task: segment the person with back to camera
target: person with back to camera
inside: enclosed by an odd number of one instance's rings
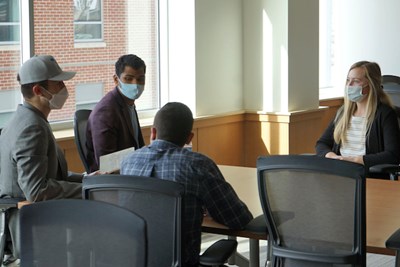
[[[63,81],[71,79],[75,76],[75,72],[65,72],[60,67],[52,55],[39,55],[31,58],[22,65],[16,78],[21,85],[21,91],[23,98],[23,104],[18,105],[17,109],[3,130],[0,136],[0,198],[21,198],[32,202],[43,201],[52,199],[71,198],[82,199],[82,184],[83,174],[68,172],[68,167],[63,152],[57,144],[51,128],[47,119],[52,109],[61,109],[68,98],[68,91]],[[13,252],[15,257],[19,256],[17,243],[19,239],[18,221],[19,213],[17,209],[9,210],[9,225],[12,241],[14,247]],[[89,175],[98,174],[96,172]]]
[[[381,83],[381,71],[379,66],[376,62],[361,61],[355,63],[351,66],[347,76],[343,106],[339,109],[334,119],[328,126],[316,144],[316,151],[319,156],[335,159],[351,161],[356,163],[363,164],[367,173],[371,166],[379,164],[399,164],[400,160],[400,134],[397,116],[389,96],[384,92]],[[372,177],[375,175],[371,173],[368,176]],[[383,178],[381,173],[379,176]]]
[[[146,65],[142,59],[135,55],[131,54],[127,54],[120,57],[115,64],[115,73],[113,77],[115,88],[104,96],[91,112],[87,125],[87,143],[86,141],[87,153],[86,158],[92,172],[99,169],[99,160],[100,156],[108,154],[128,148],[133,147],[137,149],[144,146],[144,142],[135,106],[135,100],[139,98],[144,90],[145,82]]]
[[[185,267],[198,266],[201,241],[201,227],[205,208],[210,216],[216,221],[234,229],[241,229],[252,220],[252,215],[245,204],[240,200],[232,187],[224,178],[216,164],[209,158],[202,154],[184,148],[184,144],[189,144],[193,137],[193,118],[191,110],[184,104],[176,102],[170,102],[163,106],[156,114],[151,132],[151,144],[135,151],[130,154],[122,161],[120,173],[127,175],[149,176],[161,179],[173,180],[184,185],[185,189],[183,233],[182,256]]]

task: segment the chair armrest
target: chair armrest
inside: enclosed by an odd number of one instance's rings
[[[372,166],[369,168],[369,172],[374,173],[395,173],[400,172],[400,166],[395,164],[381,164]]]
[[[22,201],[24,201],[24,199],[20,198],[0,198],[0,266],[3,261],[6,243],[7,235],[10,235],[9,234],[6,229],[8,228],[8,218],[7,213],[8,213],[10,209],[15,209],[18,207],[18,203]]]
[[[206,250],[200,257],[200,262],[202,265],[209,266],[216,266],[223,265],[228,259],[236,250],[238,244],[236,240],[221,239],[214,243],[208,248]]]
[[[252,220],[245,226],[245,230],[247,230],[253,232],[265,234],[268,234],[268,231],[266,222],[265,218],[263,214],[260,215],[256,217]]]
[[[26,199],[18,198],[0,198],[0,210],[6,210],[10,208],[16,208],[18,207],[18,203],[25,200]]]
[[[400,229],[399,229],[393,233],[386,241],[386,247],[390,249],[400,250]]]

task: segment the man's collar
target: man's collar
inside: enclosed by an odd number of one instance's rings
[[[47,119],[43,113],[41,111],[31,104],[25,101],[24,100],[22,106],[24,106],[24,107],[29,109],[36,113],[45,120],[47,121]]]

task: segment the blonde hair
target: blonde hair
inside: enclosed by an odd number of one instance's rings
[[[378,64],[374,62],[360,61],[355,63],[350,67],[349,72],[356,68],[361,68],[363,69],[370,88],[367,101],[366,115],[367,121],[366,127],[367,131],[367,138],[368,138],[373,121],[374,121],[375,115],[379,102],[386,104],[393,107],[392,101],[388,95],[383,91],[383,87],[381,84],[382,79],[381,70]],[[336,115],[335,121],[334,140],[338,144],[342,141],[346,141],[346,135],[349,125],[352,116],[356,110],[356,103],[349,100],[347,96],[345,96],[343,105]]]

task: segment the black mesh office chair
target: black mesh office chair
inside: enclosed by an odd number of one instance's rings
[[[17,259],[12,256],[12,248],[11,238],[8,226],[9,222],[9,217],[8,213],[9,213],[11,209],[17,209],[18,202],[22,201],[25,199],[15,198],[0,198],[0,264],[7,265]],[[7,257],[4,256],[7,255]]]
[[[382,81],[383,89],[390,97],[395,107],[399,122],[400,126],[400,77],[393,75],[382,75]],[[400,172],[400,166],[392,164],[381,164],[370,167],[369,172],[372,173],[382,173],[389,174],[391,180],[397,180]]]
[[[399,76],[391,75],[383,75],[382,78],[382,83],[384,91],[390,96],[395,106],[400,107],[400,78]]]
[[[307,155],[281,155],[277,156],[261,157],[257,160],[257,168],[260,198],[269,233],[272,240],[272,266],[314,266],[366,266],[366,234],[365,187],[364,166],[354,163]]]
[[[122,175],[100,175],[86,177],[83,182],[83,198],[88,199],[109,202],[123,207],[135,212],[141,216],[146,220],[148,229],[148,266],[181,266],[181,229],[182,211],[184,191],[184,186],[176,182],[154,178],[146,177]],[[204,264],[211,266],[216,266],[221,265],[235,252],[237,244],[236,240],[227,240],[223,239],[215,243],[203,253],[200,260]]]
[[[134,213],[120,207],[111,204],[86,200],[62,199],[64,200],[52,200],[30,204],[22,207],[20,211],[21,251],[21,266],[56,267],[74,267],[91,266],[104,267],[127,266],[137,266],[142,267],[146,266],[146,225],[145,220]]]
[[[86,160],[87,151],[86,146],[86,129],[87,121],[90,115],[91,111],[92,110],[82,109],[76,111],[74,117],[74,127],[75,143],[77,147],[79,155],[84,166],[86,172],[90,174],[90,169],[89,165]]]
[[[400,117],[400,77],[393,75],[382,75],[382,81],[385,91],[390,95],[394,105],[398,108],[396,109],[399,119]],[[396,250],[396,261],[395,266],[400,267],[400,228],[390,236],[386,242],[386,247]],[[386,164],[382,165],[372,166],[372,171],[379,172],[385,172],[390,174],[392,180],[397,180],[400,172],[400,167],[396,165]]]
[[[386,245],[387,248],[395,250],[395,267],[400,267],[400,229],[399,229],[393,233],[387,240],[385,245]]]
[[[16,209],[19,202],[25,200],[21,198],[12,198],[6,197],[8,198],[0,198],[0,264],[6,265],[16,260],[12,255],[11,246],[12,248],[11,238],[10,233],[8,227],[9,217],[8,213],[9,213],[11,209]],[[2,128],[0,128],[0,136],[1,134]],[[7,253],[7,259],[4,258]]]

